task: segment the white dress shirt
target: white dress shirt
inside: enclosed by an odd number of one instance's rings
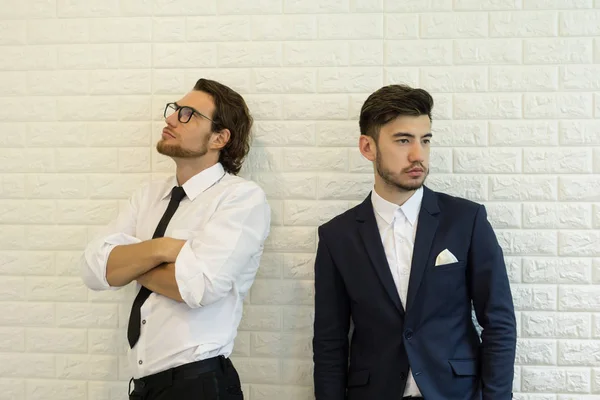
[[[418,217],[423,196],[423,189],[419,188],[401,207],[384,199],[373,189],[371,198],[376,220],[385,252],[386,257],[396,287],[403,306],[406,305],[407,296],[415,236],[417,228]],[[410,370],[409,372],[404,396],[422,396]]]
[[[255,278],[265,241],[269,233],[271,212],[263,190],[253,182],[225,173],[222,164],[218,163],[196,175],[182,185],[186,194],[168,225],[164,236],[186,240],[175,262],[175,277],[183,303],[153,292],[141,308],[142,325],[139,341],[128,352],[132,375],[136,378],[142,377],[184,364],[220,355],[227,357],[231,354],[242,313],[243,301]],[[106,279],[106,266],[109,254],[114,247],[149,240],[168,205],[172,188],[177,185],[176,177],[153,182],[136,191],[125,208],[87,247],[82,258],[81,267],[83,280],[88,287],[94,290],[119,289],[110,286]]]

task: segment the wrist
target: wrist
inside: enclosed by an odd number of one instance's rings
[[[151,252],[155,266],[167,261],[168,255],[168,251],[167,244],[164,237],[158,238],[150,240],[151,248]]]

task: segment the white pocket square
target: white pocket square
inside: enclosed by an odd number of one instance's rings
[[[447,249],[445,249],[437,256],[435,266],[439,266],[452,263],[458,262],[457,258]]]

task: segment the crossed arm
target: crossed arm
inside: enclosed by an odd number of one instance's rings
[[[115,287],[120,287],[128,284],[134,280],[151,290],[179,302],[183,302],[175,277],[175,260],[186,241],[164,237],[126,245],[118,245],[110,252],[106,268],[106,278],[109,285]]]
[[[263,191],[255,185],[241,185],[225,199],[221,200],[218,209],[200,229],[190,226],[190,234],[186,241],[167,237],[143,241],[136,237],[137,216],[139,207],[136,200],[140,196],[134,196],[115,220],[86,247],[81,264],[81,272],[84,283],[92,290],[114,290],[135,280],[152,291],[195,308],[213,303],[226,296],[241,277],[246,280],[254,276],[257,262],[250,262],[261,250],[270,228],[270,209]]]

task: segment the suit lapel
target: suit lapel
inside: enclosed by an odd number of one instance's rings
[[[361,205],[359,205],[357,212],[357,219],[359,232],[372,264],[383,286],[398,310],[402,313],[404,312],[385,254],[385,252],[375,218],[370,194]]]
[[[437,197],[435,193],[426,187],[424,187],[423,198],[419,215],[413,251],[407,298],[406,310],[408,311],[412,305],[422,280],[430,255],[431,247],[439,224],[438,215],[440,211],[437,201]]]

